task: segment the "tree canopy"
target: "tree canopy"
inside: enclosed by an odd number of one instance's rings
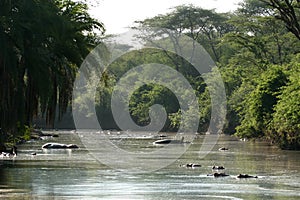
[[[161,40],[167,33],[162,30],[171,30],[176,34],[183,34],[201,44],[218,66],[225,85],[228,105],[227,104],[226,126],[219,130],[226,134],[234,134],[238,137],[252,139],[260,138],[265,139],[286,149],[299,149],[300,143],[299,131],[300,127],[299,81],[300,49],[300,0],[244,0],[234,12],[220,13],[191,5],[183,5],[173,8],[170,12],[140,21],[136,21],[136,29],[141,28],[160,27],[160,31],[150,35],[151,39],[160,38],[159,42],[163,44],[167,40]],[[80,1],[46,0],[1,0],[0,5],[0,83],[0,126],[2,131],[0,143],[23,132],[25,127],[32,125],[33,117],[39,113],[45,115],[49,127],[53,127],[55,116],[61,116],[70,104],[74,81],[80,64],[95,45],[101,43],[101,39],[93,31],[97,29],[104,33],[104,25],[91,17],[88,13],[88,6]],[[96,106],[98,118],[105,128],[119,129],[113,118],[110,102],[113,89],[118,80],[129,70],[141,64],[160,63],[169,66],[181,74],[190,82],[199,103],[199,115],[198,131],[203,132],[207,131],[211,118],[211,109],[210,88],[198,71],[194,69],[189,62],[176,54],[149,48],[131,52],[122,56],[109,65],[103,74],[105,78],[100,81],[97,89]],[[176,131],[180,125],[180,120],[184,112],[191,112],[191,109],[181,109],[175,95],[167,88],[161,85],[152,83],[136,89],[130,99],[129,110],[131,117],[138,125],[145,126],[150,123],[150,107],[156,104],[162,104],[167,112],[167,120],[163,128],[164,131]],[[138,71],[127,77],[127,81],[139,83]],[[166,79],[172,84],[180,88],[179,83],[172,75],[166,75]],[[94,98],[89,96],[82,96],[73,103],[79,104],[84,98]],[[177,42],[171,34],[169,41]],[[190,118],[187,123],[195,123],[194,119]],[[79,109],[85,109],[83,104]],[[147,42],[147,38],[140,35]],[[131,48],[124,45],[122,48]]]
[[[264,138],[276,143],[285,148],[298,148],[299,142],[297,125],[300,121],[296,113],[299,108],[298,103],[291,105],[293,99],[297,98],[298,90],[294,78],[299,71],[295,69],[299,62],[295,57],[299,55],[300,45],[297,30],[299,8],[298,1],[270,1],[244,0],[234,13],[218,13],[213,10],[208,10],[190,5],[184,5],[173,8],[171,12],[141,21],[137,21],[137,27],[159,27],[172,30],[179,34],[185,34],[201,44],[214,60],[221,71],[226,88],[228,104],[227,123],[223,130],[225,134],[234,134],[239,137],[246,138]],[[123,70],[127,71],[141,62],[165,62],[187,76],[196,90],[200,108],[199,117],[200,115],[199,131],[206,131],[210,121],[211,113],[211,105],[208,88],[201,78],[201,74],[193,73],[189,64],[176,57],[156,52],[149,53],[145,52],[143,54],[135,52],[120,60],[112,69],[112,73],[121,76]],[[148,85],[136,91],[131,100],[131,113],[136,122],[144,125],[149,123],[149,107],[158,102],[168,106],[168,122],[164,130],[176,130],[180,122],[181,111],[170,93],[160,86]],[[162,31],[153,34],[153,38],[167,33]],[[288,97],[288,93],[292,95],[292,99]],[[281,127],[281,122],[287,125]],[[285,119],[281,116],[285,112]],[[289,17],[287,21],[285,14]],[[294,12],[291,16],[290,11]]]
[[[103,32],[104,28],[103,24],[92,18],[88,13],[88,8],[86,4],[79,2],[56,0],[43,1],[41,0],[4,0],[0,2],[0,42],[1,46],[0,55],[0,82],[1,86],[0,91],[0,126],[2,130],[1,139],[6,140],[10,133],[18,134],[26,126],[32,125],[32,119],[38,112],[45,114],[50,128],[53,126],[57,106],[60,115],[65,111],[70,102],[72,95],[73,82],[75,78],[78,67],[89,52],[99,41],[93,31],[97,29]]]

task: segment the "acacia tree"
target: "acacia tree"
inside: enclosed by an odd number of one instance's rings
[[[296,38],[293,37],[285,28],[283,22],[274,19],[272,8],[263,2],[255,0],[246,0],[241,5],[241,6],[234,14],[228,22],[235,28],[223,38],[223,43],[230,43],[229,49],[230,47],[237,56],[241,51],[248,52],[248,54],[241,54],[240,61],[247,60],[252,62],[257,66],[264,68],[270,63],[275,64],[282,64],[290,61],[291,57],[290,54],[297,52],[299,48],[299,44]]]
[[[159,15],[155,17],[147,19],[143,21],[138,21],[137,24],[145,28],[146,27],[156,27],[165,28],[174,31],[178,34],[186,34],[194,40],[200,43],[210,54],[215,61],[219,62],[222,53],[222,49],[218,46],[219,42],[219,39],[232,30],[232,26],[231,26],[225,22],[229,19],[229,14],[223,14],[217,13],[213,10],[207,10],[191,5],[187,6],[185,5],[174,7],[173,11],[164,15]],[[156,31],[155,36],[159,34],[163,35],[166,32],[158,33]]]
[[[278,19],[282,20],[285,24],[287,29],[291,32],[300,40],[300,22],[299,24],[300,18],[300,0],[263,0],[263,2],[264,2],[275,10],[275,17]]]

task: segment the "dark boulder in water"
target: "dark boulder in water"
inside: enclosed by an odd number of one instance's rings
[[[206,175],[208,176],[221,177],[226,177],[230,175],[224,173],[220,173],[214,172],[216,173]]]
[[[218,151],[228,151],[230,149],[226,147],[222,147],[218,149],[220,150]]]
[[[246,174],[240,174],[236,177],[239,178],[259,178],[257,176],[253,176]]]
[[[226,167],[220,166],[215,166],[215,164],[212,168],[212,170],[224,170],[225,168]]]
[[[194,168],[201,167],[201,165],[200,164],[192,163],[187,163],[189,164],[181,165],[179,166],[189,168]]]

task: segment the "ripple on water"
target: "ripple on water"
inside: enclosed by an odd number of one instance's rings
[[[230,137],[222,136],[215,149],[203,159],[199,159],[199,151],[203,137],[196,139],[185,154],[169,166],[149,174],[133,174],[117,171],[97,162],[82,145],[76,133],[64,132],[57,138],[47,138],[47,141],[37,141],[25,144],[19,148],[20,152],[18,158],[7,160],[0,160],[0,198],[5,199],[83,199],[152,199],[243,199],[300,199],[299,168],[295,163],[299,163],[299,153],[283,152],[261,143],[240,142]],[[119,136],[113,132],[109,134],[116,143],[125,149],[135,151],[145,150],[152,151],[152,140],[156,139],[152,133],[139,135],[135,133]],[[75,143],[81,147],[76,150],[42,150],[41,146],[47,142]],[[222,165],[226,168],[226,173],[232,175],[225,178],[216,178],[207,176],[211,171],[213,164]],[[236,179],[235,175],[241,173],[258,175],[259,179]],[[187,169],[179,166],[187,163],[200,163],[202,167],[195,169]],[[219,146],[227,146],[230,150],[226,152],[217,151]],[[36,157],[29,154],[33,152],[37,152]]]

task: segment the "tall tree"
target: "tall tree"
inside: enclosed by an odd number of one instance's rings
[[[285,23],[287,29],[291,32],[300,40],[300,0],[263,0],[265,3],[275,9],[275,17],[281,20]]]
[[[272,115],[274,112],[274,107],[278,102],[277,95],[281,87],[285,85],[287,81],[286,75],[280,67],[279,65],[270,67],[258,77],[255,79],[254,83],[256,84],[254,88],[251,92],[243,101],[242,109],[240,113],[242,116],[241,125],[237,127],[237,135],[241,137],[249,138],[256,137],[263,137],[267,131],[267,128],[270,123],[272,119]]]
[[[231,26],[225,22],[229,19],[229,14],[223,14],[217,13],[213,10],[209,10],[196,7],[192,5],[182,5],[174,8],[173,11],[164,15],[161,15],[138,22],[142,27],[148,27],[146,26],[165,28],[174,31],[179,34],[186,34],[193,39],[201,44],[210,54],[215,61],[219,62],[222,53],[222,49],[218,46],[219,40],[222,36],[232,30],[232,26]]]
[[[39,111],[47,113],[47,123],[53,126],[57,104],[58,105],[60,114],[65,110],[71,98],[72,86],[76,73],[76,69],[92,47],[98,43],[96,36],[92,33],[95,28],[104,31],[103,24],[94,19],[89,16],[87,5],[80,2],[57,0],[53,1],[29,0],[5,0],[0,2],[0,43],[1,47],[0,54],[0,83],[2,87],[0,89],[0,125],[4,134],[8,131],[13,133],[17,132],[17,127],[23,127],[31,124],[34,115]]]
[[[275,143],[280,145],[281,148],[290,149],[300,149],[300,104],[299,100],[300,96],[300,84],[299,80],[300,72],[300,54],[297,54],[294,59],[288,66],[288,72],[290,75],[286,86],[282,88],[282,92],[278,96],[278,102],[274,108],[273,120],[269,127],[269,131],[267,135],[268,138]]]

